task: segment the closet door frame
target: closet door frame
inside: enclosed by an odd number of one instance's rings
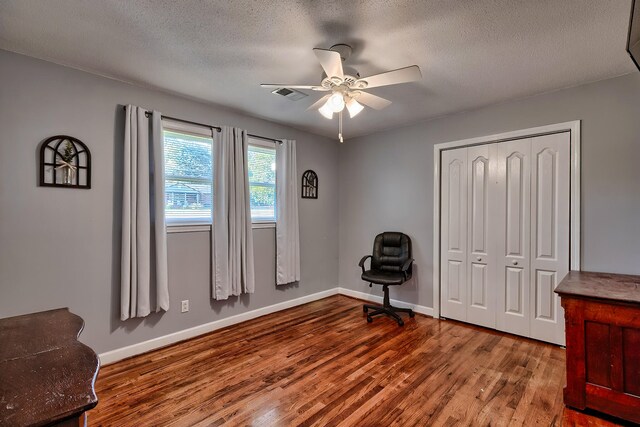
[[[570,132],[570,216],[569,269],[579,271],[581,268],[581,233],[580,214],[581,210],[580,169],[580,147],[581,141],[580,136],[581,120],[567,122],[485,136],[438,144],[434,144],[434,156],[433,219],[433,314],[434,318],[439,318],[441,314],[440,300],[441,278],[440,264],[441,226],[440,214],[441,210],[441,157],[443,151],[455,148],[483,145],[564,132]]]

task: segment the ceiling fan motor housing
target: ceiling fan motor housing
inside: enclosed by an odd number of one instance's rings
[[[336,44],[332,46],[331,46],[329,50],[335,51],[339,53],[341,58],[343,62],[350,57],[350,56],[352,52],[352,47],[346,44]]]
[[[343,85],[350,89],[362,89],[366,87],[366,82],[362,81],[358,81],[360,77],[359,73],[355,70],[345,66],[343,80],[335,76],[331,78],[327,77],[325,73],[322,74],[322,79],[321,86],[327,89],[332,89],[339,86]]]

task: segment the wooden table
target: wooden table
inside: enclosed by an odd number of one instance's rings
[[[640,276],[571,271],[555,290],[561,297],[565,312],[566,334],[566,359],[567,385],[564,390],[565,405],[582,410],[589,408],[640,424]]]
[[[71,313],[66,308],[0,319],[0,426],[66,426],[84,424],[84,412],[96,406],[97,400],[94,390],[94,384],[99,368],[99,361],[94,351],[76,339],[84,327],[83,319]]]

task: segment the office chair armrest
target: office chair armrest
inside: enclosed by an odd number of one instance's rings
[[[409,258],[411,259],[406,260],[402,267],[402,271],[406,281],[408,277],[408,272],[414,260],[414,259]]]
[[[365,269],[364,265],[367,258],[373,257],[370,255],[365,255],[360,261],[358,265],[361,267],[363,275],[365,271]]]

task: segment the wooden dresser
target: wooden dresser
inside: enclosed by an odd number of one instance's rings
[[[640,424],[640,276],[571,271],[556,289],[565,311],[567,384],[564,390],[564,401],[566,405],[578,409],[589,408]]]
[[[66,309],[58,309],[32,314],[0,319],[0,426],[76,426],[85,424],[84,412],[96,406],[97,400],[94,390],[94,384],[99,368],[99,361],[94,351],[76,339],[83,328],[84,322],[80,317],[71,313]]]

